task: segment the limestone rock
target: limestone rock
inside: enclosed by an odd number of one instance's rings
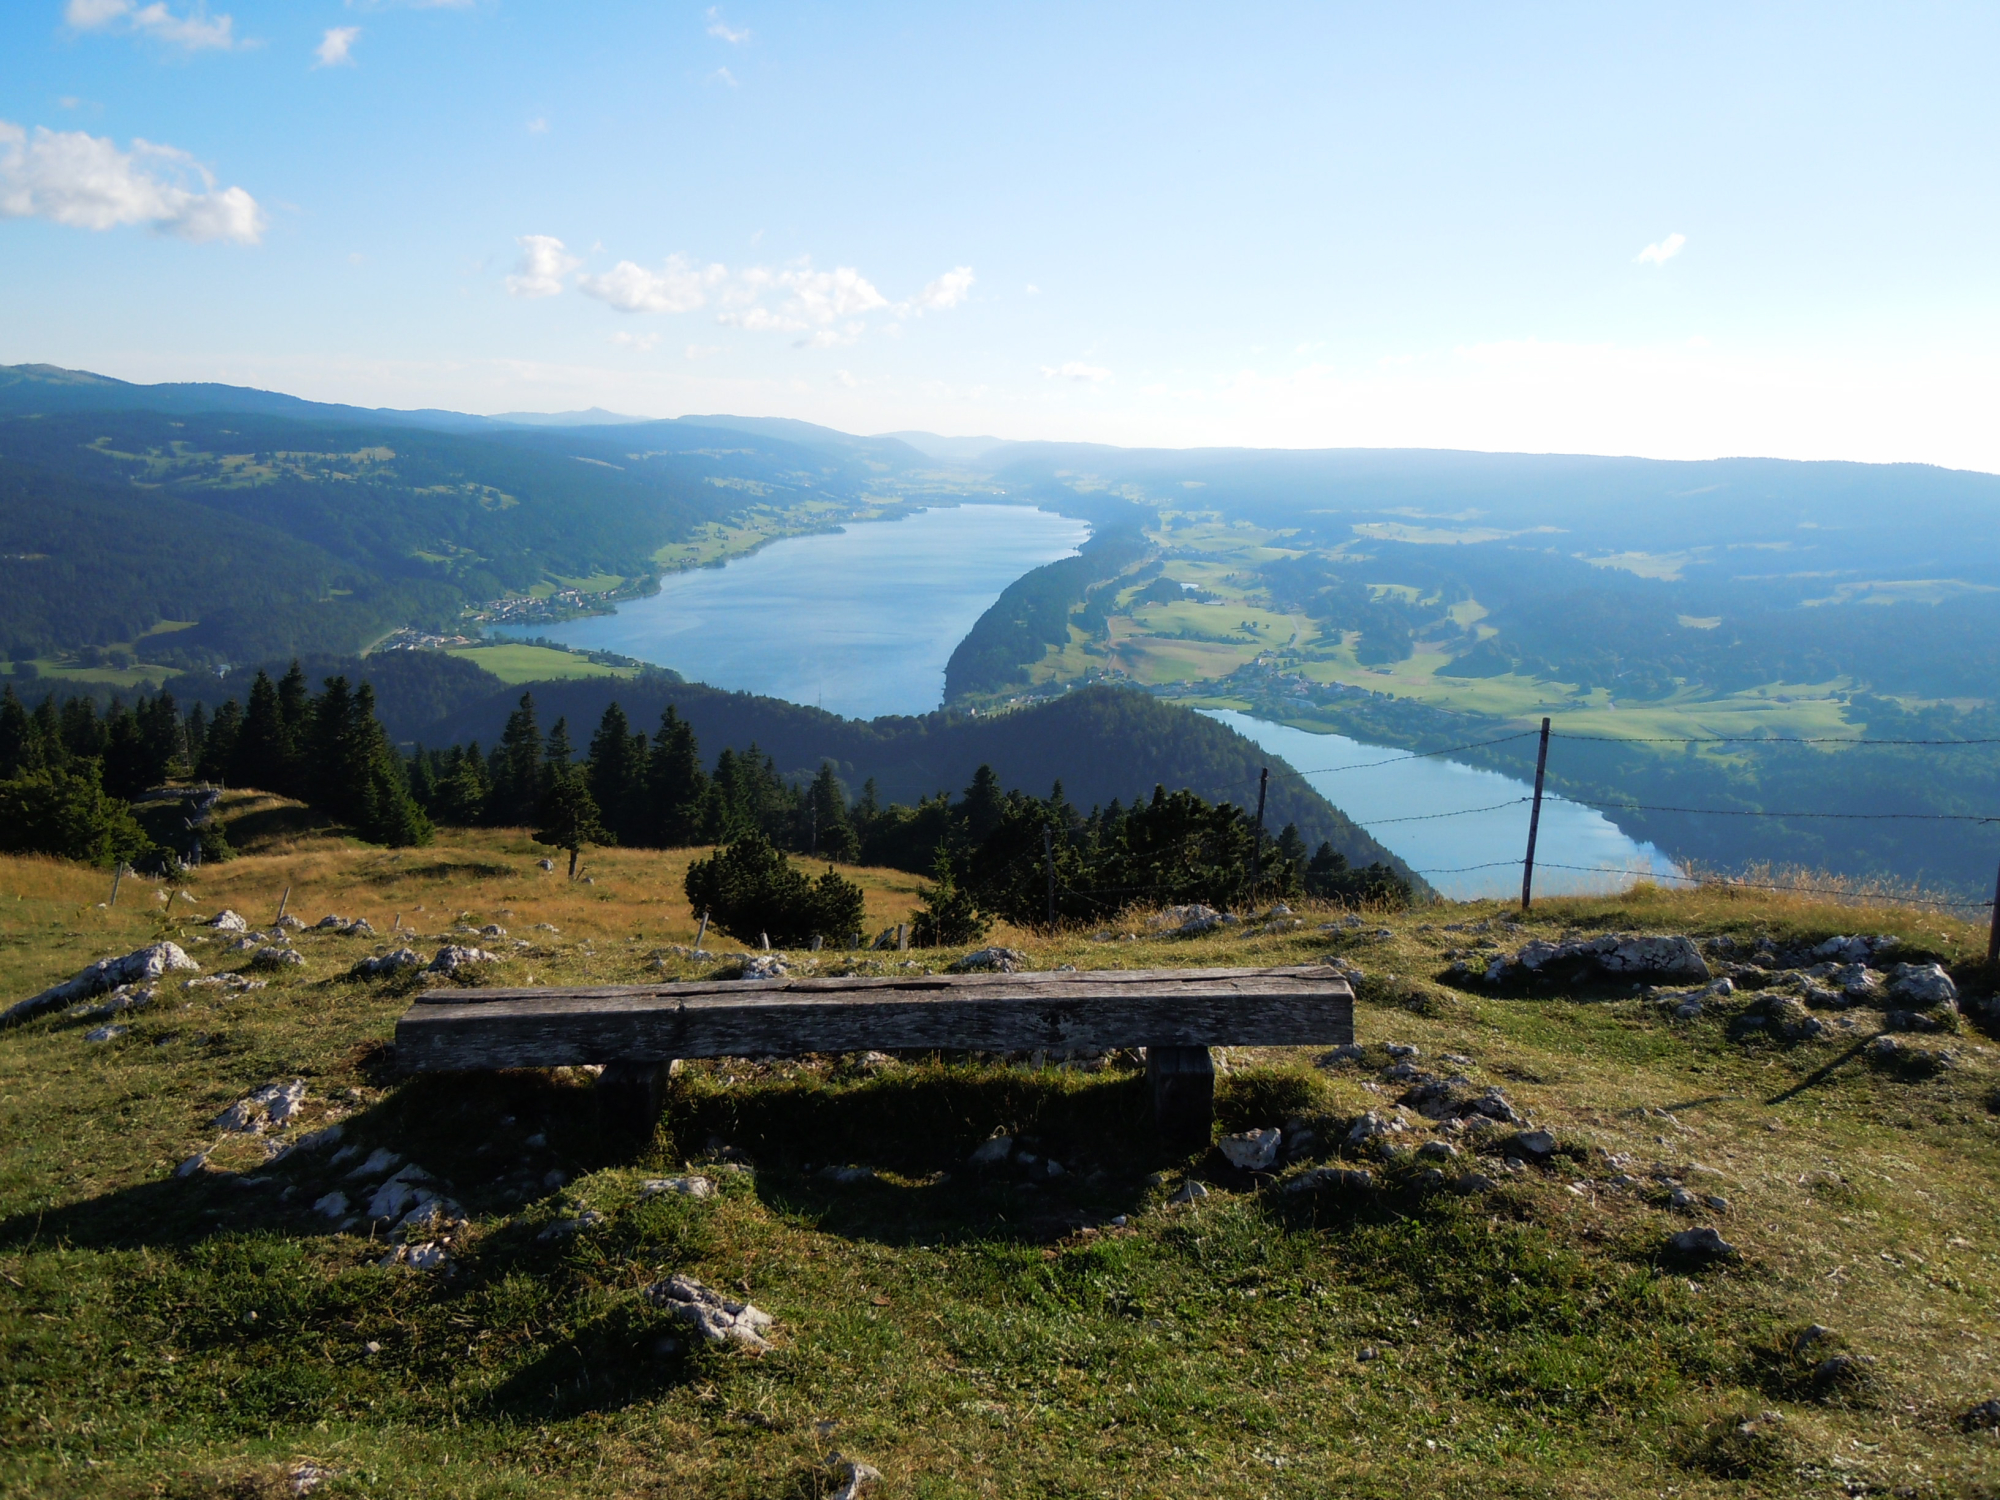
[[[2000,1399],[1989,1399],[1975,1405],[1962,1415],[1958,1421],[1964,1431],[2000,1429]]]
[[[1282,1190],[1288,1193],[1300,1193],[1327,1189],[1357,1191],[1371,1188],[1375,1179],[1369,1170],[1330,1167],[1309,1169],[1286,1181]]]
[[[219,933],[245,933],[248,929],[247,920],[233,910],[224,909],[209,920],[205,925]]]
[[[588,1209],[575,1217],[555,1221],[544,1228],[536,1237],[542,1242],[569,1237],[581,1232],[601,1227],[606,1221],[606,1216],[598,1210]]]
[[[257,947],[249,960],[253,966],[264,968],[281,968],[291,966],[302,966],[305,961],[303,955],[293,948],[273,944]]]
[[[470,966],[499,961],[497,956],[475,947],[448,944],[440,948],[427,968],[427,972],[455,975],[462,969]]]
[[[947,973],[965,973],[979,971],[1014,973],[1026,968],[1029,961],[1025,952],[1004,947],[990,946],[966,955],[948,966]]]
[[[1956,986],[1948,973],[1938,963],[1920,964],[1899,963],[1891,972],[1888,987],[1889,998],[1911,1009],[1956,1009],[1958,997]]]
[[[640,1197],[642,1201],[658,1196],[669,1195],[705,1199],[714,1195],[715,1189],[713,1182],[708,1177],[696,1175],[649,1179],[640,1184]]]
[[[99,1043],[111,1041],[128,1033],[130,1028],[122,1025],[106,1025],[91,1030],[85,1033],[83,1040],[92,1043]]]
[[[976,1166],[994,1165],[1005,1162],[1011,1154],[1014,1145],[1012,1137],[1005,1135],[997,1135],[990,1138],[974,1149],[969,1158],[969,1163]]]
[[[1346,1136],[1346,1145],[1350,1148],[1357,1148],[1365,1145],[1377,1136],[1402,1131],[1406,1128],[1401,1120],[1393,1117],[1385,1117],[1373,1111],[1367,1111],[1356,1121]]]
[[[276,929],[297,931],[305,929],[307,924],[301,919],[292,915],[285,915],[278,918],[274,925]]]
[[[375,977],[392,976],[406,969],[424,968],[424,960],[420,954],[405,946],[388,953],[362,960],[355,964],[351,972],[357,977]]]
[[[1557,943],[1542,939],[1531,940],[1512,955],[1493,959],[1486,972],[1488,982],[1506,982],[1539,975],[1547,971],[1592,973],[1606,978],[1706,983],[1712,976],[1697,944],[1685,935],[1642,936],[1609,934],[1592,939]]]
[[[790,970],[782,955],[769,953],[749,954],[737,955],[740,966],[738,978],[744,980],[764,980],[788,977]]]
[[[1193,1179],[1189,1179],[1167,1200],[1171,1205],[1198,1201],[1209,1196],[1209,1191],[1205,1185]]]
[[[1451,1182],[1450,1186],[1452,1191],[1464,1197],[1493,1190],[1496,1185],[1492,1179],[1483,1173],[1475,1172],[1466,1172]]]
[[[854,1165],[829,1165],[822,1168],[816,1175],[823,1180],[842,1186],[862,1184],[876,1180],[877,1174],[872,1168]]]
[[[760,1352],[772,1347],[762,1334],[774,1323],[770,1316],[751,1304],[727,1298],[691,1278],[678,1274],[649,1286],[641,1293],[647,1300],[671,1313],[677,1320],[691,1324],[704,1341],[715,1344],[733,1341]]]
[[[1668,1238],[1667,1245],[1675,1254],[1690,1258],[1712,1260],[1736,1258],[1738,1252],[1713,1227],[1700,1226],[1677,1232]]]
[[[290,1122],[304,1101],[308,1087],[301,1078],[287,1082],[266,1084],[222,1111],[211,1123],[212,1128],[239,1133],[260,1133],[268,1129],[280,1129]]]
[[[874,1489],[883,1480],[880,1472],[870,1465],[835,1454],[830,1461],[830,1466],[841,1480],[840,1488],[834,1493],[830,1500],[857,1500]]]
[[[1283,1134],[1278,1128],[1264,1129],[1223,1136],[1218,1142],[1219,1149],[1232,1166],[1244,1171],[1266,1171],[1275,1163]]]
[[[335,1189],[316,1200],[312,1206],[313,1210],[332,1220],[340,1220],[349,1213],[349,1201],[345,1193]]]
[[[160,942],[119,957],[100,960],[84,968],[76,976],[0,1012],[0,1026],[13,1024],[54,1009],[90,998],[118,986],[156,980],[170,971],[200,972],[200,966],[173,942]]]

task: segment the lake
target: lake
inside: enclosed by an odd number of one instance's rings
[[[1505,775],[1436,758],[1408,759],[1405,751],[1271,723],[1238,711],[1205,711],[1298,769],[1312,786],[1427,879],[1442,894],[1455,899],[1518,896],[1529,813],[1532,786]],[[1674,876],[1681,872],[1653,844],[1634,841],[1598,811],[1545,794],[1537,841],[1535,892],[1550,895],[1620,890],[1638,875]],[[1430,815],[1471,809],[1492,809],[1439,819]]]
[[[970,504],[927,509],[896,520],[850,524],[839,531],[782,539],[722,566],[666,575],[657,594],[618,605],[617,614],[507,631],[620,654],[674,669],[693,681],[815,705],[852,718],[930,713],[941,705],[945,666],[954,648],[1009,583],[1036,567],[1072,554],[1090,533],[1086,522],[1023,506]]]

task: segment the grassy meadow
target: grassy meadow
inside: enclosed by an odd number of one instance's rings
[[[0,859],[0,974],[10,1003],[100,957],[170,935],[212,976],[242,962],[193,920],[228,906],[268,929],[285,892],[296,915],[367,917],[378,938],[296,933],[305,962],[248,991],[171,981],[110,1040],[86,1040],[104,1019],[57,1014],[0,1033],[0,1493],[43,1496],[829,1496],[835,1451],[882,1470],[881,1496],[1991,1495],[2000,1489],[2000,1439],[1959,1419],[2000,1391],[2000,1165],[1993,1044],[1970,1022],[1941,1071],[1871,1067],[1862,1048],[1881,1017],[1795,1047],[1732,1038],[1726,1004],[1689,1023],[1622,991],[1502,999],[1446,984],[1447,951],[1493,952],[1535,935],[1616,930],[1800,937],[1891,931],[1984,995],[1984,930],[1914,911],[1715,891],[1547,901],[1516,931],[1494,903],[1431,907],[1323,930],[1333,911],[1185,939],[1157,936],[1139,913],[1099,934],[997,933],[1041,967],[1304,963],[1335,955],[1360,967],[1359,1063],[1321,1066],[1317,1049],[1231,1050],[1219,1092],[1219,1129],[1315,1130],[1313,1161],[1372,1165],[1375,1187],[1290,1194],[1236,1173],[1214,1152],[1174,1159],[1153,1141],[1143,1075],[1130,1058],[1093,1069],[954,1057],[731,1059],[685,1065],[653,1139],[618,1143],[599,1132],[586,1070],[412,1079],[397,1073],[390,1035],[421,980],[349,977],[401,925],[426,955],[447,938],[498,952],[487,978],[506,983],[646,982],[711,973],[680,888],[689,852],[590,851],[587,886],[538,869],[544,851],[517,832],[444,832],[433,847],[396,853],[345,842],[295,806],[240,793],[227,808],[242,857],[198,871],[186,893],[127,877],[111,907],[108,876],[46,860]],[[1467,1196],[1424,1190],[1413,1171],[1339,1149],[1354,1117],[1394,1106],[1387,1043],[1419,1047],[1419,1065],[1495,1086],[1559,1142],[1549,1165],[1508,1170],[1496,1141],[1473,1162],[1496,1186]],[[392,1150],[440,1178],[471,1219],[439,1271],[382,1267],[382,1236],[313,1211],[331,1190],[366,1196],[322,1150],[266,1161],[267,1147],[338,1118],[346,1145]],[[753,1301],[777,1319],[769,1354],[692,1347],[639,1289],[676,1271]],[[305,1081],[302,1119],[270,1137],[217,1130],[216,1114],[263,1084]],[[972,1170],[968,1153],[998,1129],[1067,1172]],[[1672,1230],[1707,1223],[1740,1249],[1737,1261],[1696,1266],[1662,1249]],[[856,869],[878,929],[910,913],[914,877]],[[956,953],[826,954],[816,970],[939,968]],[[716,1182],[714,1197],[641,1196],[644,1179],[695,1170]],[[1666,1177],[1728,1206],[1670,1209]],[[1168,1202],[1191,1177],[1208,1196]]]

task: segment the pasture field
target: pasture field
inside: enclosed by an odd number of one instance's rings
[[[16,1000],[100,957],[171,936],[213,977],[245,962],[195,920],[228,906],[267,929],[287,888],[291,913],[368,918],[377,938],[297,932],[300,967],[251,971],[267,988],[172,984],[115,1020],[59,1014],[0,1032],[0,1492],[45,1496],[829,1496],[836,1451],[881,1470],[880,1496],[1980,1496],[2000,1487],[2000,1436],[1964,1415],[2000,1392],[2000,1175],[1993,1043],[1970,1022],[1936,1072],[1870,1066],[1862,1047],[1881,1014],[1795,1047],[1740,1036],[1727,1003],[1688,1023],[1626,989],[1505,997],[1449,978],[1447,953],[1491,954],[1534,936],[1635,930],[1799,939],[1882,931],[1951,966],[1969,1003],[1989,991],[1982,930],[1914,911],[1715,891],[1545,902],[1522,924],[1491,903],[1362,915],[1312,910],[1181,939],[1134,913],[1100,933],[997,932],[1036,968],[1345,962],[1359,966],[1358,1061],[1328,1064],[1317,1049],[1232,1050],[1219,1094],[1220,1130],[1314,1131],[1304,1161],[1370,1167],[1370,1187],[1299,1192],[1157,1146],[1136,1066],[961,1056],[731,1059],[685,1066],[654,1137],[620,1144],[597,1130],[586,1070],[410,1079],[396,1070],[392,1025],[422,981],[354,978],[354,961],[396,943],[473,942],[499,955],[483,977],[517,984],[640,983],[726,970],[735,941],[712,934],[701,960],[680,881],[694,852],[589,851],[587,886],[538,869],[542,849],[516,831],[443,832],[432,848],[394,852],[349,843],[295,804],[235,793],[226,807],[242,857],[201,870],[186,892],[127,877],[113,908],[103,873],[44,860],[0,859],[0,984]],[[1424,1187],[1414,1167],[1341,1146],[1364,1112],[1397,1112],[1390,1043],[1419,1049],[1410,1063],[1494,1087],[1558,1143],[1545,1165],[1506,1166],[1505,1132],[1447,1164],[1493,1180],[1468,1196]],[[468,1215],[437,1270],[385,1266],[385,1225],[332,1220],[314,1204],[373,1189],[350,1174],[378,1147],[421,1165]],[[695,1345],[640,1290],[676,1272],[752,1301],[777,1319],[768,1354]],[[212,1123],[253,1089],[303,1079],[302,1117],[263,1135]],[[807,972],[937,970],[953,951],[796,956]],[[901,872],[853,870],[881,927],[908,916],[919,882]],[[1067,1169],[975,1170],[967,1156],[996,1130]],[[1718,1228],[1740,1255],[1714,1264],[1676,1259],[1666,1237],[1698,1223]],[[713,1197],[645,1196],[645,1180],[697,1172],[717,1185]],[[272,1148],[337,1120],[352,1154]],[[1668,1178],[1727,1206],[1670,1207]],[[1409,1111],[1411,1143],[1443,1135]]]
[[[443,653],[473,663],[508,685],[562,679],[631,677],[638,668],[594,662],[584,655],[530,644],[504,643],[498,644],[447,648]]]

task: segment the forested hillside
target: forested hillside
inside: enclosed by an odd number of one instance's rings
[[[190,668],[304,653],[350,654],[397,626],[456,629],[466,606],[586,583],[598,594],[642,592],[670,560],[661,551],[728,517],[785,512],[825,525],[927,492],[929,461],[899,442],[853,439],[796,423],[775,431],[678,421],[581,428],[522,426],[436,413],[377,413],[220,386],[139,387],[78,373],[16,366],[0,373],[0,655],[21,659],[113,646],[157,664]]]

